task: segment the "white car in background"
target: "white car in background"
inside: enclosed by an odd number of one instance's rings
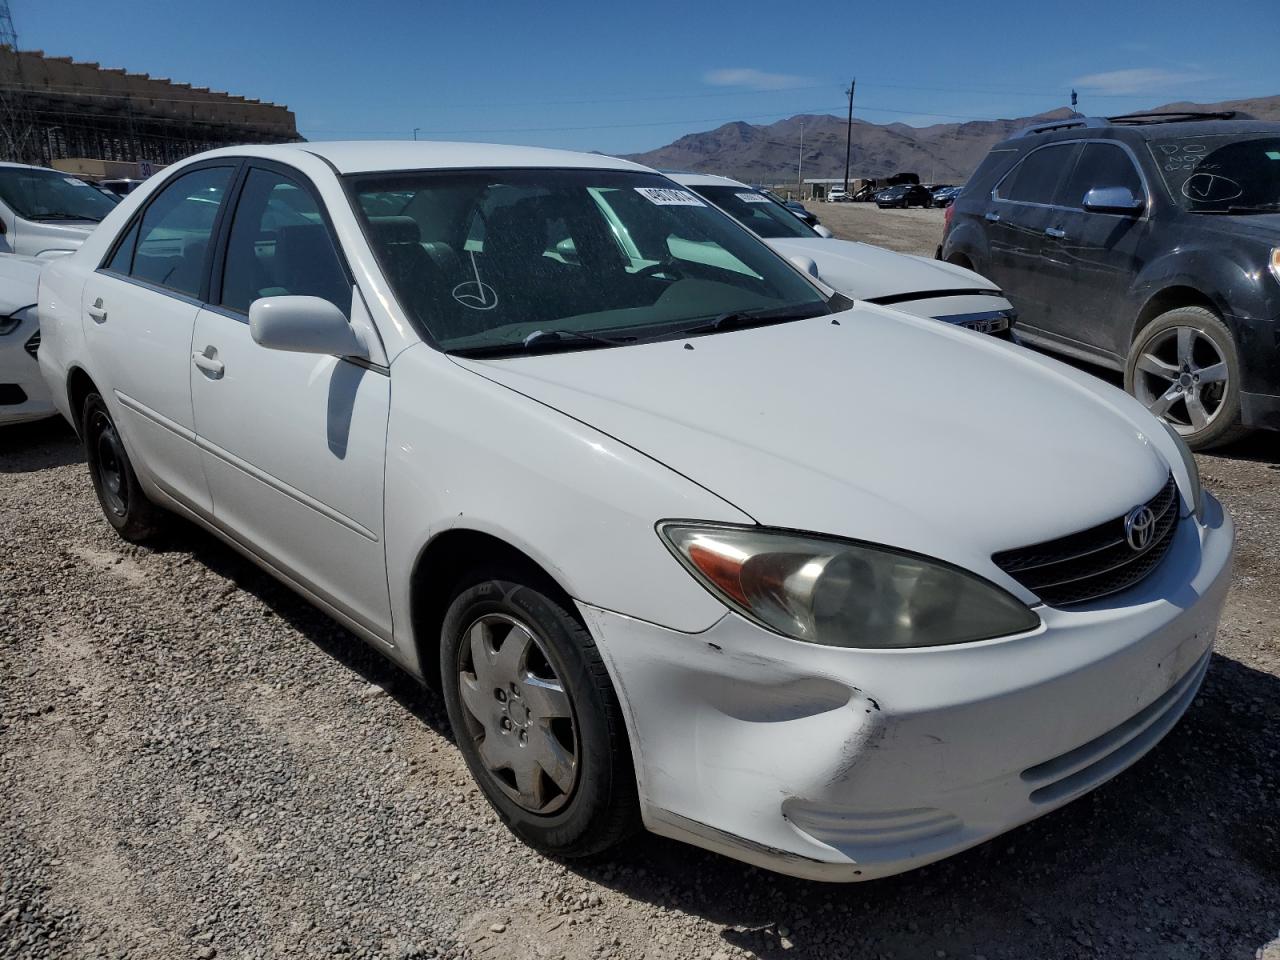
[[[41,258],[63,256],[79,247],[96,225],[115,208],[118,201],[93,185],[75,176],[53,169],[13,163],[0,163],[0,254],[11,253]]]
[[[849,196],[846,190],[841,187],[830,187],[826,193],[825,202],[841,202],[847,200]]]
[[[862,300],[1011,340],[1017,313],[997,285],[970,270],[930,258],[899,253],[866,243],[833,239],[829,231],[813,229],[760,191],[731,179],[708,174],[669,172],[669,176],[728,213],[778,251],[837,291],[854,300]]]
[[[0,256],[0,425],[45,418],[57,414],[36,358],[40,340],[36,309],[38,284],[43,261],[21,256]]]
[[[205,153],[164,170],[123,201],[76,253],[48,264],[40,282],[41,366],[60,410],[78,430],[105,517],[126,540],[144,539],[169,509],[208,527],[420,679],[438,679],[460,751],[497,814],[526,842],[563,857],[600,853],[640,825],[786,874],[857,881],[901,872],[970,847],[1082,795],[1138,760],[1179,720],[1203,681],[1231,572],[1233,526],[1176,434],[1125,393],[1050,359],[944,325],[831,294],[719,210],[652,169],[602,156],[530,148],[400,141],[236,147]]]

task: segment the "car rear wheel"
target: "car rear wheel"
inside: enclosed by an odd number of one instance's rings
[[[546,853],[567,858],[585,857],[610,849],[635,830],[639,822],[636,784],[620,706],[598,651],[588,631],[552,594],[505,575],[477,581],[459,592],[450,604],[441,633],[441,675],[447,710],[461,752],[486,798],[509,828],[526,843]]]
[[[81,432],[86,458],[94,488],[105,516],[121,537],[130,542],[142,542],[154,536],[163,521],[164,512],[148,499],[142,489],[116,426],[104,401],[99,393],[89,393],[82,408]]]
[[[1162,314],[1140,332],[1131,349],[1125,368],[1125,388],[1151,411],[1174,427],[1192,449],[1206,449],[1231,442],[1250,432],[1240,424],[1239,355],[1229,330],[1213,312],[1200,306],[1181,307]]]

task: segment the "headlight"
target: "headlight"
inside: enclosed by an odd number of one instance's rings
[[[11,316],[0,316],[0,337],[12,333],[21,324],[22,320],[17,315]]]
[[[1280,281],[1280,247],[1272,248],[1270,253],[1269,266],[1270,271],[1279,283]]]
[[[668,521],[659,525],[659,532],[676,557],[708,589],[737,612],[767,628],[797,640],[839,647],[882,649],[936,646],[982,640],[1030,631],[1039,626],[1039,617],[1011,594],[977,576],[938,561],[877,546],[780,531]]]
[[[1203,500],[1201,480],[1196,460],[1186,443],[1176,429],[1164,420],[1160,420],[1161,425],[1166,429],[1179,453],[1188,476],[1191,489],[1183,491],[1191,504],[1193,513],[1197,520],[1203,523]]]

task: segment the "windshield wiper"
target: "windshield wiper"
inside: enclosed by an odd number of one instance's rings
[[[26,219],[34,221],[75,221],[100,222],[101,218],[84,215],[78,215],[63,213],[46,213],[30,215]]]
[[[584,332],[556,330],[536,330],[519,341],[504,341],[454,349],[446,351],[453,355],[468,357],[498,356],[519,353],[531,353],[583,349],[605,346],[623,346],[634,342],[635,338],[617,339]]]
[[[667,336],[676,336],[727,331],[807,319],[820,315],[827,311],[812,306],[798,307],[793,306],[769,310],[757,311],[730,311],[719,315],[710,320],[681,329]]]

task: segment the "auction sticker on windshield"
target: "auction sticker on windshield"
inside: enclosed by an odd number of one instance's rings
[[[641,187],[633,188],[651,202],[657,205],[705,206],[703,202],[689,191],[669,188]]]
[[[745,203],[770,203],[770,199],[758,193],[748,192],[740,192],[735,194],[735,197]]]

